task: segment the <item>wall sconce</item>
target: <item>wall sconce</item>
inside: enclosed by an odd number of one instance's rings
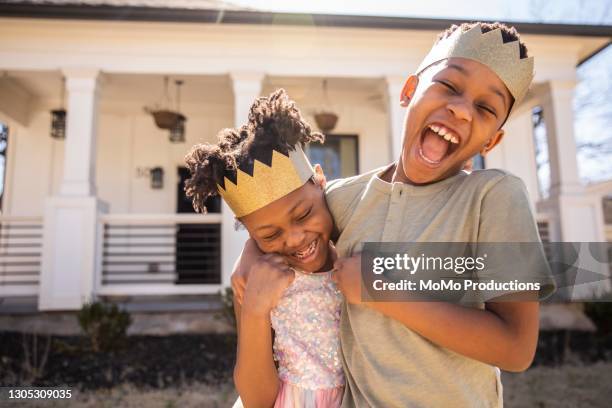
[[[61,89],[61,108],[53,110],[51,112],[52,121],[51,119],[51,132],[50,134],[52,138],[62,140],[60,139],[65,139],[66,123],[66,119],[67,113],[64,107],[65,82],[65,78],[62,78]]]
[[[66,110],[62,109],[52,110],[51,113],[52,117],[51,124],[51,132],[50,134],[52,138],[57,139],[65,139],[66,121],[66,114],[67,116]]]
[[[163,185],[164,171],[162,167],[155,167],[151,169],[150,170],[151,189],[162,189]]]

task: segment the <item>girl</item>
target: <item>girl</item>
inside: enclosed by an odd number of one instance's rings
[[[313,169],[301,148],[311,141],[323,142],[323,135],[312,131],[282,88],[268,97],[258,98],[251,107],[247,124],[238,129],[226,129],[220,132],[218,145],[201,144],[194,146],[185,159],[192,175],[186,184],[186,191],[198,211],[206,211],[203,204],[210,195],[220,194],[264,254],[252,265],[241,306],[235,303],[238,328],[238,347],[234,378],[241,400],[248,406],[303,407],[338,407],[341,403],[344,381],[339,351],[339,318],[342,297],[329,276],[336,255],[330,244],[333,222],[323,194],[325,179],[319,166]]]

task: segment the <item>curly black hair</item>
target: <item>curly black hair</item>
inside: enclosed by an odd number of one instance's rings
[[[477,22],[463,23],[459,25],[454,24],[438,35],[436,42],[437,42],[448,37],[458,29],[465,32],[474,27],[475,25],[480,24],[482,33],[485,33],[499,28],[501,31],[503,42],[506,43],[514,41],[518,41],[519,43],[520,58],[523,59],[528,57],[528,51],[526,46],[520,38],[519,34],[514,26],[509,26],[503,23],[497,22],[492,23]]]
[[[310,126],[302,117],[294,101],[290,100],[284,89],[278,89],[267,97],[257,98],[251,106],[248,117],[248,123],[236,129],[223,129],[217,135],[219,142],[215,144],[196,144],[185,157],[185,162],[192,176],[185,182],[185,194],[191,198],[195,211],[206,213],[205,202],[207,198],[218,194],[217,185],[225,186],[224,176],[236,183],[237,168],[252,175],[254,159],[271,166],[272,150],[288,155],[290,150],[294,150],[298,142],[302,147],[311,142],[324,142],[324,134],[312,131]]]

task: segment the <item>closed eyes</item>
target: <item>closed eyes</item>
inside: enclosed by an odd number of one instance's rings
[[[497,117],[496,111],[486,105],[479,104],[481,105],[477,105],[479,109],[483,110],[488,113],[494,116],[495,117]],[[445,81],[440,81],[440,80],[436,82],[438,82],[444,86],[452,92],[456,94],[458,93],[457,89],[450,83]]]
[[[312,208],[310,208],[301,215],[297,218],[297,221],[302,221],[304,220],[310,215]]]
[[[440,83],[450,90],[454,93],[457,93],[457,91],[455,87],[451,84],[445,81],[437,81]]]

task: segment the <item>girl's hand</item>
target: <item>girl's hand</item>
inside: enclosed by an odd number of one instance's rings
[[[272,309],[276,306],[284,291],[292,282],[295,276],[294,272],[285,258],[276,254],[264,254],[254,261],[248,272],[248,279],[244,293],[242,311],[254,314],[258,316],[263,316],[267,317]]]

